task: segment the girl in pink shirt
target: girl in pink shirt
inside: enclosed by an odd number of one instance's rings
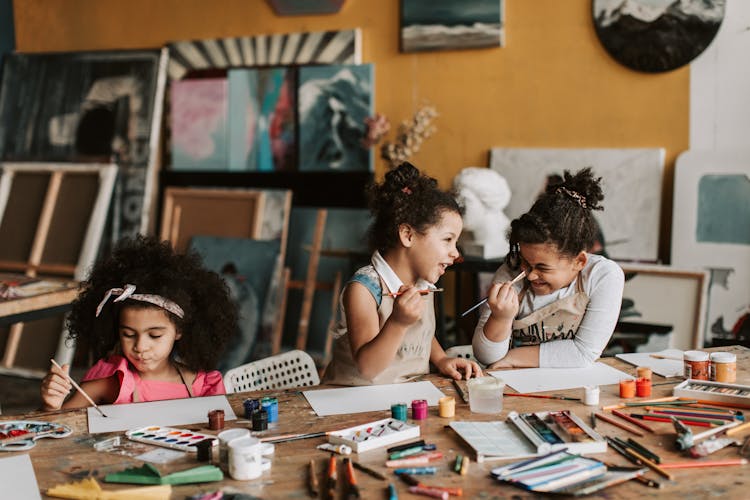
[[[85,375],[81,386],[97,404],[127,403],[225,394],[221,373],[213,369],[227,341],[236,331],[237,312],[224,283],[218,275],[204,268],[198,254],[177,255],[168,243],[153,238],[139,236],[133,239],[124,239],[117,245],[111,256],[95,265],[87,281],[81,284],[81,293],[74,303],[68,321],[69,335],[81,345],[88,346],[99,360]],[[72,387],[65,375],[70,367],[64,364],[61,370],[53,366],[42,382],[41,395],[45,411],[88,406],[88,401],[78,391],[68,398]]]

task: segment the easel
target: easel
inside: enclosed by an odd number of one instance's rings
[[[35,227],[27,260],[13,258],[12,250],[2,255],[0,262],[0,269],[15,272],[22,272],[24,276],[34,278],[43,273],[63,277],[62,282],[83,279],[84,274],[96,258],[117,172],[117,165],[85,164],[55,164],[29,163],[25,164],[3,164],[0,182],[0,238],[6,241],[11,241],[7,234],[14,230],[14,226],[29,223],[15,206],[9,206],[9,199],[19,204],[21,198],[29,194],[21,191],[45,176],[49,177],[45,189],[40,212]],[[98,186],[88,214],[84,236],[76,262],[50,262],[46,256],[50,249],[49,242],[63,234],[75,234],[77,228],[59,228],[67,221],[60,220],[64,204],[71,204],[71,196],[78,196],[77,190],[63,184],[76,175],[97,176]],[[18,322],[11,325],[1,364],[0,371],[25,375],[39,375],[33,370],[20,369],[14,367],[25,323]],[[67,332],[64,328],[59,339],[55,357],[62,364],[71,363],[75,347],[66,343]],[[44,306],[45,302],[59,304],[60,300],[71,301],[77,294],[68,286],[45,301],[37,301],[36,306]],[[12,197],[11,192],[14,182],[18,180],[18,187]]]

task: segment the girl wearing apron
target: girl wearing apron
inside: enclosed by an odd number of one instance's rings
[[[473,338],[473,348],[476,359],[492,368],[546,367],[575,367],[588,365],[598,358],[610,339],[619,315],[624,283],[624,273],[616,263],[602,256],[586,253],[594,244],[599,229],[591,213],[603,198],[599,179],[594,179],[589,168],[572,175],[566,171],[563,182],[549,185],[529,211],[511,223],[510,239],[513,250],[496,274]],[[522,270],[526,275],[522,282],[511,285],[510,280]]]

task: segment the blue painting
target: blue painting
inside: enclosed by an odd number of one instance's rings
[[[299,171],[373,171],[373,162],[371,149],[364,146],[362,141],[366,134],[365,119],[374,114],[373,90],[374,78],[373,65],[358,65],[310,66],[300,68],[298,101],[299,119]]]
[[[696,235],[696,242],[750,245],[750,179],[745,175],[735,174],[733,175],[705,175],[701,177],[698,186],[698,197]]]
[[[229,170],[270,171],[287,171],[296,169],[295,76],[294,68],[275,68],[273,69],[233,69],[228,72],[229,90]]]
[[[401,0],[401,47],[404,52],[492,47],[503,46],[504,29],[503,0]]]

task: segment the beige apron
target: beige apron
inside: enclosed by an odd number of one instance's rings
[[[175,368],[176,368],[181,380],[183,385],[185,386],[189,396],[189,398],[195,397],[192,389],[191,385],[187,384],[179,367],[178,364],[175,364]],[[138,385],[137,382],[134,386],[133,395],[133,402],[136,403],[140,402],[140,395],[138,389]]]
[[[357,368],[353,358],[348,334],[342,319],[336,326],[336,333],[341,334],[334,342],[332,360],[328,366],[323,378],[323,383],[327,384],[350,385],[354,386],[399,383],[429,372],[429,360],[435,329],[435,316],[433,298],[434,294],[427,294],[422,298],[425,302],[423,315],[419,320],[408,328],[394,359],[386,369],[371,380],[363,377]],[[392,313],[395,299],[385,296],[382,300],[378,310],[380,330]],[[380,279],[381,289],[386,290],[386,284]]]
[[[575,336],[589,301],[588,295],[584,292],[582,282],[579,275],[576,282],[576,293],[553,302],[533,312],[521,319],[514,320],[512,324],[512,338],[511,347],[538,345],[545,342],[564,339],[571,339]],[[528,285],[521,291],[521,298],[528,291]]]

